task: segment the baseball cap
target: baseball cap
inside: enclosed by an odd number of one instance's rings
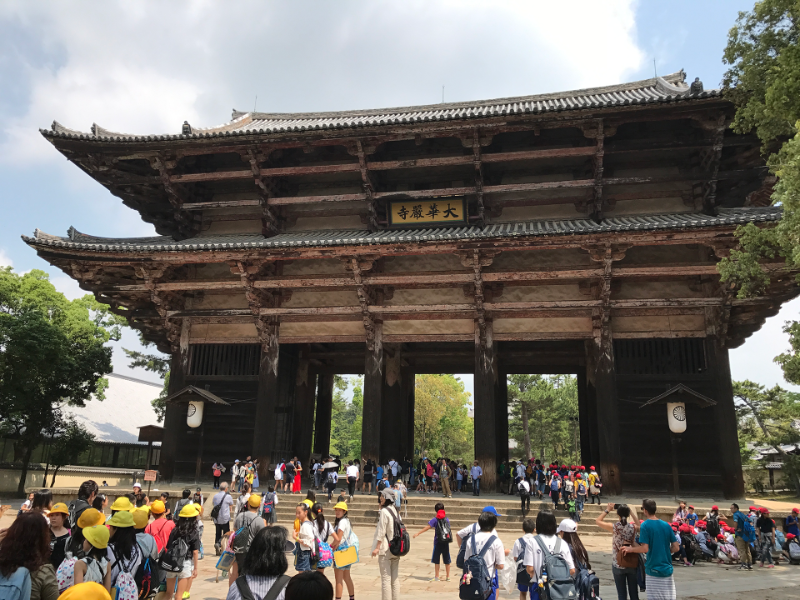
[[[797,508],[793,508],[792,511],[792,513],[800,513],[800,509]]]
[[[439,519],[444,519],[446,516],[446,514],[444,510],[439,510],[438,512],[437,510],[436,518]]]
[[[142,487],[141,483],[137,482],[136,481],[133,485],[133,488],[135,488],[137,487],[141,489]]]
[[[482,512],[487,512],[494,515],[499,517],[503,515],[497,512],[496,508],[493,506],[487,506],[485,507],[484,507]]]
[[[77,526],[82,529],[96,525],[103,524],[105,520],[104,515],[96,509],[90,507],[84,510],[78,519]]]
[[[786,539],[791,540],[796,538],[796,535],[791,533],[785,535]]]
[[[575,533],[577,530],[577,524],[574,520],[570,519],[563,519],[560,523],[558,527],[557,532],[564,532]]]
[[[711,510],[719,510],[719,509],[717,505],[713,505],[711,508]]]

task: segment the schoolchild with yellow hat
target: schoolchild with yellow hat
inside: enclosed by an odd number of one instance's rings
[[[134,523],[134,529],[136,533],[136,539],[140,549],[144,552],[145,558],[157,559],[159,554],[156,542],[153,536],[145,532],[145,530],[149,523],[149,510],[144,510],[144,508],[139,508],[132,512]]]
[[[83,533],[84,538],[83,547],[84,556],[76,561],[74,567],[74,583],[92,582],[103,585],[106,590],[110,592],[111,584],[111,569],[109,568],[108,549],[110,534],[109,529],[105,526],[100,524],[84,528]],[[59,587],[63,584],[59,579]]]
[[[336,518],[333,526],[334,532],[334,539],[331,544],[333,551],[342,550],[354,545],[357,541],[352,532],[352,527],[348,517],[348,507],[347,503],[342,501],[333,506]],[[354,584],[351,577],[350,571],[351,565],[341,566],[337,566],[334,561],[335,589],[335,597],[341,599],[344,585],[346,585],[350,598],[354,598]]]
[[[66,556],[66,546],[70,536],[69,522],[68,518],[69,514],[69,510],[66,504],[59,502],[52,506],[49,515],[50,527],[52,539],[50,561],[54,568],[57,569]]]
[[[133,514],[128,510],[122,507],[125,503],[119,503],[120,508],[116,509],[112,506],[112,516],[107,522],[110,532],[110,539],[108,551],[108,559],[112,562],[111,575],[111,586],[118,586],[118,581],[122,572],[136,573],[142,560],[142,553],[136,542]],[[132,505],[128,499],[128,506]],[[119,497],[115,503],[120,501]],[[122,581],[122,586],[126,582]]]
[[[166,582],[167,598],[171,597],[170,591],[176,590],[175,598],[181,598],[188,597],[192,583],[197,574],[200,545],[197,523],[197,518],[200,512],[197,504],[186,504],[181,508],[176,526],[170,533],[166,548],[168,552],[181,541],[185,542],[187,550],[183,560],[183,570],[178,573],[168,573]]]

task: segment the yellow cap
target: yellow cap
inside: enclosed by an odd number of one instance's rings
[[[90,507],[83,511],[78,519],[77,525],[81,529],[105,523],[105,515],[96,509]]]
[[[333,506],[334,510],[339,509],[346,511],[348,511],[348,507],[346,502],[340,502]]]
[[[69,510],[66,504],[61,502],[54,504],[50,510],[50,514],[55,513],[61,513],[67,515],[69,514]]]
[[[107,522],[108,525],[120,528],[134,527],[134,520],[131,512],[126,511],[122,510],[122,511],[115,513]]]
[[[84,528],[82,531],[85,538],[90,544],[96,548],[101,549],[107,548],[110,537],[110,533],[108,529],[105,525],[93,525],[95,526]]]
[[[124,496],[119,496],[121,497],[116,498],[111,507],[111,511],[128,511],[135,510],[135,506],[132,504],[128,498]]]
[[[312,508],[314,503],[313,501],[309,499],[305,499],[302,503],[306,504],[309,508]]]
[[[142,509],[137,509],[131,513],[133,517],[134,525],[135,529],[144,529],[147,525],[149,521],[149,511]]]
[[[100,584],[93,582],[86,582],[71,586],[64,593],[59,596],[58,600],[111,600],[111,597],[107,590]]]
[[[151,514],[163,514],[166,510],[164,502],[160,500],[156,500],[149,506]]]
[[[257,508],[260,506],[261,500],[261,496],[258,494],[251,494],[248,499],[248,504],[250,507]]]
[[[191,518],[199,516],[199,510],[196,504],[186,504],[181,510],[178,517],[182,517]]]

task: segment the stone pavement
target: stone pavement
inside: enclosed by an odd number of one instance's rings
[[[770,570],[754,567],[754,572],[739,572],[734,568],[702,563],[690,568],[675,566],[675,575],[679,598],[717,600],[800,600],[800,566],[780,565]],[[432,548],[433,532],[429,532],[412,541],[412,551],[401,560],[401,597],[405,600],[457,599],[458,595],[458,584],[455,565],[455,550],[453,550],[453,568],[450,581],[432,582],[433,570],[430,560]],[[351,568],[358,600],[380,600],[380,581],[376,559],[369,558],[374,528],[357,525],[354,530],[358,535],[363,549],[361,562]],[[200,563],[199,574],[192,587],[191,596],[194,600],[225,600],[227,593],[227,578],[215,583],[215,571],[216,558],[213,554],[214,529],[212,523],[206,522],[203,537],[204,547],[211,551]],[[583,535],[582,540],[590,554],[590,560],[601,581],[600,595],[607,600],[617,597],[610,566],[610,537],[598,535]],[[501,532],[500,536],[506,547],[510,548],[518,536]],[[519,599],[519,592],[508,593],[501,588],[500,599]],[[5,515],[0,522],[0,528],[8,527],[14,519],[14,515]],[[333,581],[333,569],[326,569],[326,575]],[[289,575],[295,574],[290,562]],[[642,600],[646,599],[646,594],[640,594]]]

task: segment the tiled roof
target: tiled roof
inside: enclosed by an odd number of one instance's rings
[[[264,133],[268,134],[406,124],[423,122],[463,120],[511,115],[531,114],[672,102],[721,96],[721,90],[702,90],[702,83],[694,90],[684,82],[685,74],[681,71],[667,76],[610,86],[563,92],[492,100],[449,103],[420,106],[337,112],[309,113],[266,113],[233,111],[232,121],[220,126],[206,129],[192,128],[190,133],[155,135],[139,135],[114,132],[93,124],[90,133],[69,129],[54,121],[50,130],[40,130],[45,137],[117,142],[137,142],[222,137]]]
[[[296,247],[351,246],[377,245],[410,242],[429,242],[483,240],[506,238],[581,235],[614,232],[671,230],[770,222],[778,220],[781,214],[780,207],[744,208],[720,209],[717,217],[694,213],[608,217],[598,224],[588,219],[533,221],[489,225],[483,228],[476,226],[397,230],[383,230],[372,233],[364,230],[323,230],[291,232],[265,238],[259,234],[235,234],[202,236],[176,241],[166,235],[141,238],[105,238],[86,235],[71,228],[68,237],[59,237],[36,230],[33,237],[21,236],[30,246],[88,250],[99,252],[154,252],[289,248]]]

